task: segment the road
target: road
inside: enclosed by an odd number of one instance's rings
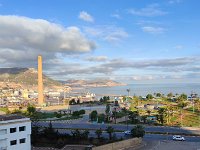
[[[54,128],[62,128],[79,129],[93,129],[95,130],[100,128],[104,130],[109,126],[111,126],[116,130],[124,131],[127,130],[131,130],[134,126],[135,125],[130,125],[127,127],[126,125],[116,124],[101,124],[83,123],[75,123],[57,122],[52,122],[53,129]],[[189,134],[193,134],[200,135],[200,130],[194,129],[196,130],[190,130],[182,128],[174,127],[169,127],[151,126],[145,126],[145,131],[148,132],[156,132],[165,133],[182,134],[180,133]],[[49,122],[38,122],[37,125],[44,126],[46,127],[49,126]]]
[[[159,141],[157,140],[164,141],[172,141],[172,135],[168,135],[156,134],[146,134],[143,138],[143,140],[148,141]],[[200,137],[190,136],[184,136],[187,142],[200,142]],[[127,135],[126,135],[122,132],[115,132],[116,137],[119,138],[128,139],[126,138],[131,138],[131,136]],[[61,129],[59,129],[58,132],[64,134],[71,134],[71,130]],[[95,133],[95,130],[90,130],[89,137],[97,137]],[[108,133],[106,133],[105,131],[102,133],[102,137],[107,138],[108,138]]]

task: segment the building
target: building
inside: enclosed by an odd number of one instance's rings
[[[22,116],[14,115],[0,115],[0,150],[31,150],[31,142],[30,138],[31,132],[31,122],[29,118],[26,118]]]
[[[43,87],[43,82],[42,67],[42,56],[38,56],[38,103],[39,105],[43,105],[44,103]]]

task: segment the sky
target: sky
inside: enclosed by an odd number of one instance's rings
[[[37,56],[42,54],[43,60],[43,70],[45,74],[54,79],[58,80],[81,79],[109,79],[127,83],[200,83],[200,15],[200,0],[41,0],[22,0],[18,1],[8,0],[0,0],[0,67],[22,67],[37,68]]]

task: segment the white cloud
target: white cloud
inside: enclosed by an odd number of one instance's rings
[[[87,27],[85,27],[85,32],[90,35],[96,37],[100,38],[109,42],[117,42],[122,40],[123,39],[128,37],[129,36],[127,32],[122,28],[121,28],[114,26],[105,25],[103,26]]]
[[[91,52],[95,47],[95,43],[91,41],[84,37],[79,28],[75,27],[68,27],[66,28],[58,24],[52,23],[46,20],[40,19],[34,19],[25,17],[17,16],[4,16],[0,15],[0,52],[1,60],[5,61],[4,65],[8,64],[9,65],[13,64],[14,65],[20,65],[20,61],[21,63],[28,66],[33,60],[37,59],[37,55],[41,54],[45,59],[45,57],[49,59],[55,58],[57,53],[66,54],[71,54]]]
[[[85,60],[93,62],[103,62],[107,60],[109,58],[106,56],[89,56],[91,57],[87,57]]]
[[[161,27],[145,26],[141,28],[143,29],[142,30],[145,32],[152,34],[160,34],[165,32],[165,29]]]
[[[157,4],[152,4],[150,5],[149,5],[146,7],[139,9],[130,9],[129,8],[128,13],[139,16],[151,17],[158,16],[166,15],[168,13],[160,9],[159,5]]]
[[[139,75],[135,75],[131,77],[130,76],[130,80],[140,81],[147,80],[151,80],[155,79],[155,76],[151,75],[147,75],[143,76]]]
[[[79,19],[83,20],[87,22],[94,22],[94,19],[91,15],[84,11],[81,11],[79,15]]]

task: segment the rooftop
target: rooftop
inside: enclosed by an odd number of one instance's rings
[[[26,118],[26,117],[18,115],[0,115],[0,121],[4,121],[13,120]]]

